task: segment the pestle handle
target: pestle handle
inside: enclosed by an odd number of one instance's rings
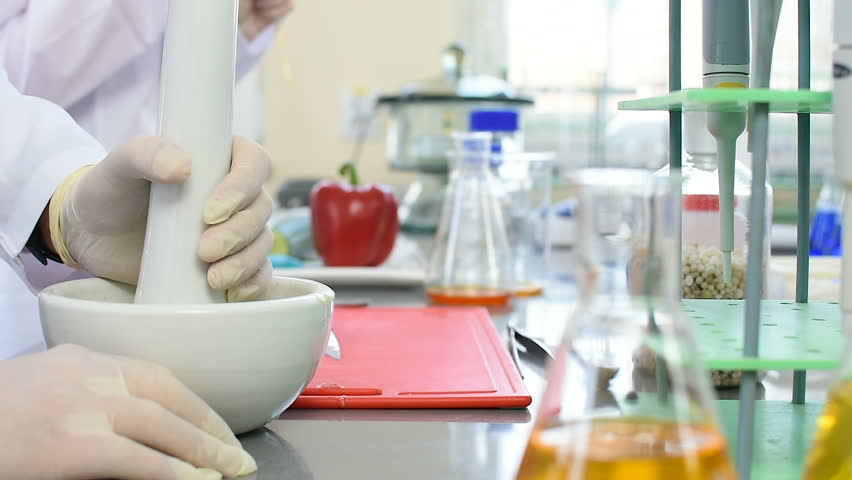
[[[225,302],[224,293],[210,289],[207,279],[208,265],[198,258],[197,249],[202,234],[206,227],[202,219],[203,206],[215,187],[229,171],[231,158],[233,97],[235,72],[238,0],[171,0],[166,30],[162,65],[159,134],[174,142],[188,153],[192,160],[192,171],[187,181],[179,185],[154,184],[151,188],[146,236],[135,302],[149,304],[200,304]]]

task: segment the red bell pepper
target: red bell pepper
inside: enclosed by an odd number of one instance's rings
[[[400,229],[398,213],[398,203],[395,195],[391,189],[382,185],[359,185],[359,179],[354,165],[347,164],[340,168],[340,174],[349,178],[349,184],[327,181],[322,181],[315,185],[311,193],[311,203],[312,225],[315,247],[326,265],[337,267],[378,266],[387,260],[391,253]]]

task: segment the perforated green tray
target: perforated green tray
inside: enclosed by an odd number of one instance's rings
[[[660,96],[618,102],[619,110],[679,110],[698,111],[711,110],[718,111],[741,110],[753,103],[768,103],[771,112],[782,113],[831,113],[832,92],[821,92],[806,90],[789,90],[726,88],[713,88],[709,89],[686,89]]]
[[[761,305],[761,319],[758,357],[751,358],[743,357],[744,301],[722,300],[683,300],[683,309],[693,322],[693,329],[705,367],[713,369],[752,370],[776,369],[789,370],[832,369],[840,367],[845,345],[841,307],[835,302],[811,302],[803,305],[790,301],[763,301]]]
[[[816,427],[816,422],[823,408],[822,404],[793,405],[787,402],[769,401],[756,401],[755,406],[755,427],[752,472],[752,480],[800,480]],[[721,424],[729,443],[729,452],[736,452],[739,400],[720,400],[718,404]]]

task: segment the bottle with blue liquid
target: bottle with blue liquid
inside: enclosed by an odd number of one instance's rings
[[[826,175],[817,202],[809,243],[811,256],[842,256],[842,208],[844,197],[844,193],[830,175]]]

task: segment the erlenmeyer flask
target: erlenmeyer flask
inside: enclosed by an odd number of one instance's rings
[[[568,322],[561,346],[548,372],[548,383],[517,478],[522,480],[563,479],[639,480],[650,479],[732,479],[737,477],[719,426],[706,372],[702,370],[688,324],[681,314],[678,296],[677,210],[670,179],[656,178],[642,170],[588,169],[571,177],[578,197],[577,215],[580,298],[572,319]]]
[[[473,305],[500,307],[508,304],[512,296],[512,286],[510,255],[503,216],[498,194],[498,184],[490,168],[491,148],[491,135],[486,133],[455,134],[455,149],[452,156],[452,171],[443,206],[441,221],[436,236],[427,277],[427,293],[432,302],[440,304]]]

